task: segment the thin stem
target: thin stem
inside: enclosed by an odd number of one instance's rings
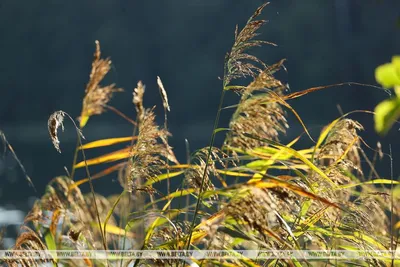
[[[107,246],[105,242],[105,238],[103,232],[103,228],[101,224],[101,221],[97,205],[94,187],[92,182],[92,178],[86,161],[86,157],[83,148],[81,151],[83,159],[85,163],[85,167],[87,175],[89,179],[89,183],[92,195],[98,222],[103,244],[105,250],[107,250]],[[77,126],[75,122],[70,115],[64,112],[65,115],[67,115],[74,125],[77,132],[78,141],[78,145],[83,146],[81,139],[81,135],[80,130]]]
[[[104,107],[112,111],[126,120],[130,123],[136,126],[137,126],[137,123],[131,119],[123,113],[114,107],[108,105],[104,105]]]
[[[168,167],[167,170],[167,194],[170,195],[170,183],[169,172],[170,174],[169,167],[169,159],[167,156],[166,163]],[[164,129],[167,130],[168,130],[167,111],[166,107],[164,105]],[[165,144],[168,150],[168,136],[165,136]],[[170,210],[170,206],[168,206],[168,210]],[[167,155],[168,153],[170,151],[167,151]]]
[[[186,249],[188,250],[190,248],[191,240],[198,212],[200,207],[200,203],[202,200],[203,186],[204,188],[205,179],[209,165],[211,154],[215,139],[216,134],[215,131],[217,129],[219,122],[221,112],[225,93],[224,89],[221,94],[220,102],[219,105],[215,120],[213,129],[211,137],[208,151],[206,160],[206,164],[204,170],[202,178],[202,180],[197,201],[195,208],[194,216],[191,224],[189,237]]]
[[[72,164],[71,171],[70,179],[73,181],[74,176],[75,172],[75,167],[77,159],[78,154],[79,140],[78,138],[76,144],[75,149],[74,156]]]
[[[394,243],[394,205],[393,192],[394,188],[393,181],[393,165],[392,148],[390,143],[389,145],[390,163],[391,183],[391,192],[390,196],[391,200],[391,220],[390,224],[391,228],[390,230],[391,234],[390,241],[390,246],[392,254],[392,259],[391,266],[394,266],[394,256],[396,248],[395,244]]]

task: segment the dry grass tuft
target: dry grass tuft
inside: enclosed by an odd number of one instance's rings
[[[25,226],[22,226],[21,229],[22,231],[18,237],[14,246],[12,250],[23,251],[25,250],[29,252],[40,251],[48,250],[46,246],[42,241],[38,234],[36,232]],[[28,266],[26,267],[35,266],[41,266],[47,262],[55,263],[55,261],[50,259],[41,259],[39,260],[32,257],[25,257],[20,259],[6,259],[5,262],[10,266]],[[24,256],[23,252],[18,252],[17,255],[20,253],[20,257]]]
[[[271,240],[270,239],[273,227],[277,226],[278,222],[276,211],[279,210],[280,205],[276,195],[275,195],[269,190],[253,187],[242,188],[244,195],[235,199],[228,204],[226,208],[226,215],[232,217],[245,227],[248,231],[258,233],[254,235],[261,235],[265,241]]]
[[[151,179],[155,179],[161,173],[161,169],[167,168],[164,158],[170,159],[173,163],[177,160],[165,140],[171,134],[165,129],[160,129],[155,122],[155,115],[153,109],[149,110],[146,110],[142,121],[139,122],[139,131],[137,140],[132,150],[132,157],[130,169],[130,173],[127,180],[127,184],[123,183],[122,185],[130,192],[143,189],[137,182],[146,181]],[[144,191],[150,190],[148,188]]]
[[[269,3],[265,3],[257,9],[247,22],[244,28],[238,33],[238,27],[236,27],[235,36],[235,41],[231,50],[226,56],[225,63],[225,73],[224,86],[227,86],[232,80],[245,77],[255,77],[257,73],[261,72],[261,68],[265,68],[266,66],[261,60],[254,56],[247,53],[246,51],[252,48],[265,44],[276,45],[269,42],[258,40],[253,40],[256,36],[260,35],[256,32],[267,22],[264,20],[254,20],[260,15],[262,11]],[[261,66],[259,68],[256,64]]]

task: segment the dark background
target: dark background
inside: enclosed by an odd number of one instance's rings
[[[52,112],[62,109],[74,117],[80,116],[81,103],[89,76],[95,40],[100,40],[103,55],[112,57],[113,66],[104,84],[114,82],[126,91],[116,95],[110,103],[132,117],[135,113],[132,103],[132,91],[139,79],[146,83],[145,106],[157,105],[158,120],[162,123],[163,114],[155,76],[160,76],[168,93],[171,109],[169,115],[169,128],[173,135],[171,141],[180,160],[185,161],[185,137],[189,140],[192,151],[208,144],[221,90],[221,82],[217,77],[222,75],[224,56],[233,43],[235,25],[243,26],[247,19],[262,2],[254,0],[180,0],[158,1],[117,0],[75,1],[44,0],[38,1],[16,0],[0,0],[0,129],[5,133],[38,190],[37,196],[27,183],[22,173],[8,152],[0,160],[0,205],[9,209],[17,208],[26,211],[34,198],[43,193],[46,184],[55,176],[65,174],[64,165],[70,169],[76,137],[71,122],[66,122],[66,131],[60,135],[62,155],[53,148],[47,130],[47,119]],[[288,73],[282,72],[279,77],[289,84],[292,92],[315,86],[350,81],[376,85],[374,78],[375,67],[391,60],[392,55],[400,53],[399,0],[303,0],[282,0],[272,2],[264,11],[262,17],[270,21],[262,30],[262,39],[277,43],[279,47],[266,47],[253,51],[269,65],[285,57]],[[338,103],[345,112],[357,109],[373,110],[376,104],[389,96],[380,90],[358,86],[345,86],[317,92],[290,102],[316,137],[323,126],[339,116]],[[83,132],[88,141],[110,137],[127,136],[131,134],[131,126],[110,111],[103,115],[91,117]],[[397,178],[400,146],[397,127],[383,140],[374,133],[372,115],[358,114],[351,117],[363,123],[366,129],[361,135],[373,148],[380,139],[386,152],[390,142],[393,147],[395,163],[394,173]],[[113,177],[96,180],[95,189],[106,195],[121,190]],[[299,123],[289,114],[291,128],[283,142],[297,136],[303,132]],[[228,125],[231,112],[227,111],[222,114],[221,127]],[[239,98],[233,93],[228,93],[226,105],[234,103]],[[389,175],[389,162],[382,164],[383,175]],[[88,151],[91,157],[108,150]],[[82,178],[86,175],[79,171],[75,177]],[[312,145],[305,137],[302,145]],[[224,138],[221,133],[218,142]]]

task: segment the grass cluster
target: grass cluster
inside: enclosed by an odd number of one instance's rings
[[[65,117],[73,122],[78,138],[72,169],[69,175],[54,178],[48,185],[45,194],[37,201],[25,220],[25,225],[13,249],[18,250],[79,250],[150,249],[233,250],[237,249],[292,250],[396,250],[400,213],[399,198],[394,189],[399,182],[380,177],[374,167],[375,162],[385,155],[377,148],[373,159],[368,159],[363,149],[369,148],[358,134],[364,127],[346,114],[327,124],[315,141],[298,115],[288,101],[331,86],[323,86],[289,94],[286,85],[275,77],[275,73],[284,68],[284,60],[268,65],[248,52],[255,47],[274,44],[256,39],[259,29],[267,22],[258,18],[266,4],[256,10],[241,30],[236,29],[233,47],[225,57],[221,93],[221,99],[209,145],[188,155],[185,163],[179,162],[168,142],[169,134],[167,120],[169,106],[167,94],[161,79],[157,79],[165,113],[165,125],[156,125],[154,109],[143,106],[144,84],[139,81],[133,93],[133,105],[137,113],[136,118],[130,118],[108,104],[113,93],[121,90],[114,85],[100,86],[101,82],[110,69],[111,59],[102,59],[98,41],[89,80],[86,88],[79,125],[64,111],[58,111],[50,116],[48,126],[51,138],[56,149],[61,153],[58,135]],[[351,259],[345,262],[332,260],[280,259],[259,260],[246,258],[229,259],[225,258],[183,261],[150,259],[143,260],[59,259],[55,255],[49,262],[54,265],[77,266],[152,266],[157,265],[190,266],[304,266],[324,265],[386,266],[400,263],[392,259],[374,258],[363,260]],[[107,110],[113,111],[132,125],[132,135],[83,143],[84,129],[90,117],[101,114]],[[119,195],[103,196],[95,192],[96,179],[117,176],[122,189]],[[280,143],[279,137],[289,131],[286,115],[287,111],[295,115],[305,132],[287,144]],[[86,150],[126,143],[126,147],[95,158],[85,158]],[[221,110],[233,110],[229,126],[218,128]],[[224,107],[224,94],[238,93],[240,100],[235,106]],[[34,259],[12,260],[6,262],[12,266],[33,266],[41,263]],[[311,147],[301,148],[298,144],[299,138],[310,138],[315,144]],[[214,140],[217,134],[226,136],[222,147],[215,147]],[[85,167],[87,178],[77,179],[74,171]],[[95,174],[89,173],[93,165],[104,165],[104,170]],[[80,185],[90,183],[90,194],[81,193]]]

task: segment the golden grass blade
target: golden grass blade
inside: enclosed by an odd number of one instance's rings
[[[87,166],[95,165],[104,163],[113,162],[119,160],[128,158],[132,156],[133,154],[130,147],[123,149],[106,154],[92,159],[88,159],[86,162]],[[78,168],[85,167],[85,161],[81,161],[74,166],[74,168]]]
[[[58,210],[54,210],[52,215],[50,227],[49,226],[50,231],[53,236],[56,236],[57,224],[58,226],[59,219],[61,215],[61,213],[60,209],[56,209]]]
[[[271,92],[272,97],[273,95],[272,99],[276,99],[278,103],[288,108],[295,116],[298,120],[299,122],[302,126],[305,132],[310,139],[311,140],[315,143],[315,141],[310,134],[308,130],[300,116],[293,107],[286,102],[282,97],[275,93],[273,93]]]
[[[308,231],[317,232],[322,234],[326,236],[345,239],[351,240],[355,242],[358,242],[363,241],[375,246],[378,250],[387,250],[387,247],[386,247],[378,241],[373,238],[370,236],[365,234],[358,231],[350,232],[346,233],[342,233],[339,229],[335,229],[335,232],[332,232],[331,229],[327,228],[327,229],[314,226],[311,226],[308,230]]]
[[[131,232],[128,232],[123,229],[119,227],[114,225],[108,224],[106,228],[107,229],[107,233],[116,235],[121,236],[126,236],[130,238],[135,238],[135,234]],[[98,223],[94,222],[90,224],[92,225],[90,226],[94,227],[99,228],[99,227]],[[103,223],[101,228],[103,229],[105,228],[105,224]]]
[[[338,159],[328,168],[327,172],[328,172],[333,168],[341,161],[344,159],[350,150],[354,145],[355,144],[356,144],[359,139],[359,138],[357,135],[351,142],[346,149]]]
[[[253,175],[249,174],[240,172],[230,171],[223,170],[217,169],[217,172],[221,174],[228,175],[226,176],[241,177],[250,177]]]
[[[192,194],[193,193],[197,191],[197,189],[195,188],[190,188],[188,189],[178,190],[169,194],[168,195],[158,199],[153,202],[149,203],[147,203],[144,207],[145,209],[152,205],[162,201],[171,199],[172,198],[181,197]]]
[[[261,140],[272,145],[282,150],[284,150],[288,153],[292,154],[292,155],[300,160],[308,166],[309,168],[317,173],[334,187],[336,187],[336,184],[320,169],[310,161],[303,155],[294,149],[270,140],[263,139]],[[245,134],[245,135],[253,138],[257,138],[258,137],[250,136],[252,135]]]
[[[312,226],[321,219],[327,210],[328,208],[329,210],[330,206],[325,206],[327,207],[322,208],[311,216],[309,217],[305,220],[301,222],[300,221],[301,228],[303,232],[296,232],[295,236],[297,237],[303,234],[308,228]]]
[[[104,221],[104,229],[103,227],[104,234],[105,240],[107,236],[107,234],[106,236],[107,230],[108,222],[112,215],[116,207],[125,193],[127,193],[128,192],[124,190],[118,197],[115,201],[112,207],[108,212]]]
[[[289,94],[285,96],[284,97],[285,100],[297,98],[312,92],[318,91],[324,89],[326,89],[338,86],[353,85],[357,85],[375,88],[378,89],[384,89],[380,87],[367,84],[358,83],[354,82],[348,82],[346,83],[341,83],[323,86],[311,87],[313,88],[306,89],[302,91]]]
[[[400,182],[399,181],[395,181],[388,179],[377,179],[373,180],[359,183],[350,184],[338,186],[337,190],[340,190],[355,187],[363,185],[386,184],[396,184],[396,185],[400,184]]]
[[[283,155],[283,150],[277,150],[277,152],[273,154],[273,156],[269,159],[265,161],[262,162],[258,161],[258,163],[265,164],[265,167],[269,167],[263,170],[262,170],[261,174],[257,173],[253,175],[252,179],[249,180],[249,182],[253,182],[258,181],[262,179],[263,175],[267,173],[268,168],[270,168],[273,163],[280,158],[281,155]],[[299,136],[287,144],[287,147],[291,147],[292,146],[299,140],[301,136]],[[253,168],[255,167],[254,164],[258,164],[256,162],[252,162],[248,164],[245,166],[249,168]]]
[[[144,186],[149,186],[155,183],[160,182],[164,180],[179,176],[180,175],[184,173],[184,171],[180,171],[176,172],[172,172],[159,175],[153,179],[147,180]]]
[[[124,142],[132,141],[137,139],[137,136],[127,136],[129,137],[111,138],[98,140],[91,142],[79,147],[79,150],[84,149],[88,149],[101,147],[108,146]]]
[[[328,135],[333,128],[341,118],[341,117],[337,119],[336,119],[329,124],[322,132],[319,137],[315,146],[314,147],[312,154],[311,160],[312,162],[314,161],[314,157],[317,150],[321,145]]]
[[[270,188],[281,187],[286,188],[301,196],[305,197],[310,199],[317,200],[331,206],[338,208],[340,208],[337,204],[333,203],[326,199],[309,192],[298,186],[293,185],[289,183],[282,181],[274,180],[270,180],[267,182],[263,181],[259,181],[251,184],[259,188]]]

